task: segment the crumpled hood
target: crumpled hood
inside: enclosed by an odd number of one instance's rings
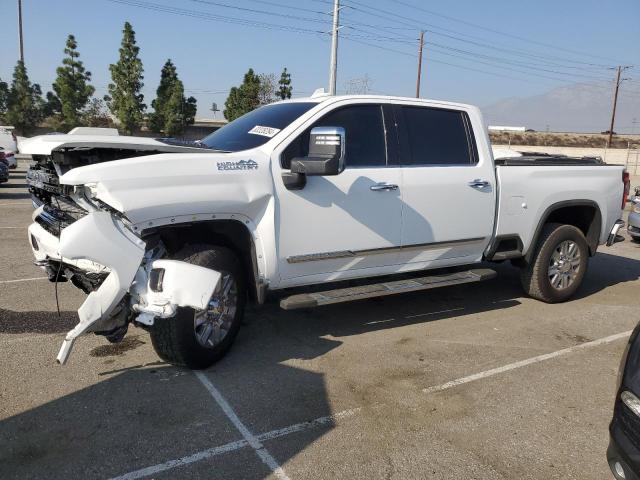
[[[105,148],[132,149],[142,151],[175,152],[192,152],[203,151],[200,148],[180,145],[170,145],[159,141],[153,138],[143,137],[107,135],[79,135],[62,134],[58,135],[43,135],[30,138],[26,138],[20,141],[19,149],[22,154],[41,155],[49,155],[54,151],[58,150],[80,148]]]
[[[59,179],[61,184],[70,185],[96,184],[96,197],[125,215],[131,222],[144,228],[151,222],[161,219],[190,216],[195,220],[201,220],[201,215],[224,214],[241,214],[255,220],[262,213],[272,195],[273,187],[268,156],[258,149],[235,153],[161,154],[126,159],[80,167],[69,171]]]

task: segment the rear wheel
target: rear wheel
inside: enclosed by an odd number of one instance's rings
[[[206,310],[196,310],[181,306],[174,317],[165,319],[157,319],[150,331],[153,347],[160,358],[172,364],[197,369],[207,368],[224,356],[234,341],[239,329],[243,315],[246,298],[246,288],[241,263],[233,251],[224,247],[205,245],[189,245],[175,255],[174,259],[212,269],[221,273],[221,279],[209,302]]]
[[[564,301],[570,298],[582,283],[588,264],[588,247],[582,231],[571,225],[552,223],[544,226],[542,233],[536,246],[536,250],[532,259],[521,271],[521,282],[526,293],[532,297],[548,303],[555,303]]]

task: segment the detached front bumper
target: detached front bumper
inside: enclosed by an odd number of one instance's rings
[[[107,212],[91,212],[63,230],[59,240],[36,224],[32,224],[29,228],[30,239],[36,258],[43,261],[46,257],[63,262],[89,262],[109,268],[109,273],[98,289],[90,293],[85,301],[78,310],[79,322],[66,336],[57,358],[59,363],[64,364],[69,356],[73,343],[78,336],[91,330],[101,319],[108,318],[127,292],[143,259],[146,243],[125,228],[122,223]]]
[[[91,292],[78,310],[79,322],[66,336],[57,358],[58,362],[63,365],[69,357],[75,338],[87,332],[99,332],[112,329],[114,325],[111,319],[123,309],[135,316],[140,323],[152,325],[156,317],[166,318],[175,315],[177,307],[190,307],[196,309],[206,309],[221,276],[219,272],[179,261],[154,259],[146,249],[146,243],[125,227],[123,223],[108,212],[96,211],[90,213],[63,229],[59,239],[34,222],[28,229],[30,242],[37,263],[54,262],[75,267],[83,271],[95,273],[108,273],[98,288]],[[154,271],[164,279],[159,285],[156,277],[150,274]],[[128,292],[130,297],[122,302]]]

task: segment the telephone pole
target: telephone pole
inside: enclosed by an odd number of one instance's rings
[[[338,37],[339,23],[339,12],[340,8],[339,4],[339,0],[334,0],[332,34],[331,55],[330,66],[329,89],[329,95],[336,95],[337,64]]]
[[[23,40],[22,17],[22,0],[18,0],[18,17],[19,39],[19,46],[20,60],[23,64],[24,62],[24,55]]]
[[[421,31],[420,34],[418,60],[417,82],[416,85],[416,98],[420,97],[421,78],[422,66],[423,49],[424,41],[424,31]]]
[[[610,127],[609,129],[607,146],[610,148],[611,146],[614,127],[617,102],[618,95],[620,83],[627,79],[621,79],[621,72],[631,67],[629,66],[617,66],[617,72],[614,91],[612,113]]]

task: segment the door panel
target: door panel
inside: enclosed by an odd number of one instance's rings
[[[395,108],[400,130],[400,160],[403,165],[402,180],[403,204],[402,250],[398,260],[403,263],[421,263],[421,268],[440,265],[442,260],[455,259],[480,260],[492,236],[495,207],[495,179],[493,167],[489,158],[479,158],[468,115],[461,111],[409,106]]]
[[[401,168],[387,166],[388,151],[387,130],[382,106],[378,104],[357,104],[334,109],[310,125],[288,145],[274,152],[273,164],[277,195],[276,224],[278,251],[278,263],[281,279],[327,274],[323,279],[336,280],[352,277],[355,270],[385,267],[395,263],[401,240],[401,217],[402,211],[401,184]],[[291,158],[307,155],[310,129],[318,126],[343,127],[346,133],[345,150],[345,170],[336,176],[307,176],[307,182],[303,190],[286,190],[279,174],[289,168]],[[380,188],[380,184],[395,185],[396,189]],[[396,129],[392,122],[389,128]]]
[[[276,220],[278,239],[278,258],[281,277],[285,278],[391,265],[395,263],[396,252],[375,253],[369,250],[400,246],[402,201],[399,190],[373,191],[371,187],[383,182],[399,185],[401,181],[400,168],[347,169],[337,176],[319,177],[309,177],[304,190],[290,191],[278,186],[280,206]],[[331,277],[336,280],[342,277],[338,276]]]

